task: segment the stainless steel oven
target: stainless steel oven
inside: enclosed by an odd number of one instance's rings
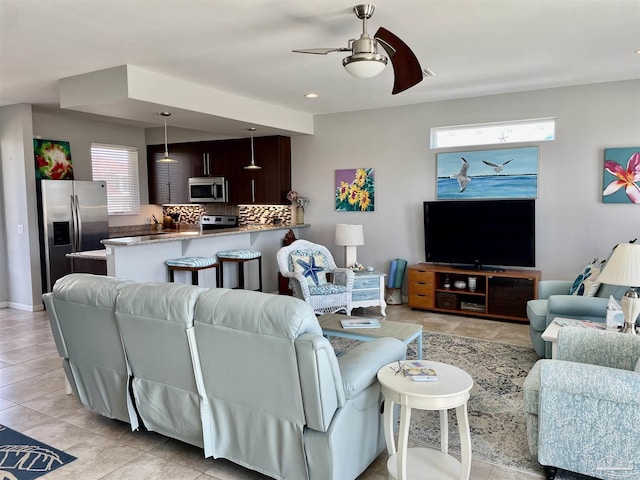
[[[194,178],[189,178],[189,201],[193,203],[226,203],[228,200],[228,183],[224,177],[198,177]]]

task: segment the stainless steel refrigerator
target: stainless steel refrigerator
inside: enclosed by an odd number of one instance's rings
[[[56,280],[73,271],[71,259],[66,257],[67,253],[101,249],[105,248],[99,241],[108,237],[108,220],[106,182],[97,181],[41,180],[39,196],[41,223],[41,249],[43,264],[43,291],[50,292]]]

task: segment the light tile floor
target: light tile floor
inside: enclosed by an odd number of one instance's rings
[[[76,456],[77,460],[40,478],[48,480],[139,479],[200,479],[239,480],[268,478],[224,460],[203,459],[201,449],[149,432],[131,432],[127,424],[107,419],[83,409],[74,397],[65,394],[61,361],[57,353],[45,312],[30,313],[11,309],[0,309],[0,423]],[[414,310],[401,306],[387,306],[387,319],[422,324],[425,330],[524,345],[530,344],[527,324],[512,323],[446,315]],[[530,480],[544,478],[542,474],[535,476],[474,460],[471,473],[471,480]],[[388,478],[386,471],[386,451],[372,464],[358,480],[382,480]],[[355,310],[353,314],[378,315],[378,308]]]

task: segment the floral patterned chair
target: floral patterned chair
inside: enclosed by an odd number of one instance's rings
[[[277,260],[280,272],[282,276],[289,279],[289,285],[295,296],[310,304],[316,314],[323,314],[344,311],[347,315],[351,315],[351,300],[354,278],[354,273],[346,268],[338,268],[329,250],[324,246],[304,240],[297,240],[287,246],[282,247],[277,254]]]
[[[637,418],[640,407],[640,336],[610,331],[565,327],[559,333],[557,358],[539,360],[529,373],[523,385],[524,402],[527,415],[527,434],[530,451],[544,467],[547,479],[553,479],[558,468],[606,480],[635,479],[640,478],[640,462],[637,452],[640,435],[640,423]]]

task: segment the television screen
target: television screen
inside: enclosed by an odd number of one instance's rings
[[[535,199],[520,200],[424,201],[424,227],[426,262],[448,263],[465,268],[490,269],[497,266],[535,267]]]

